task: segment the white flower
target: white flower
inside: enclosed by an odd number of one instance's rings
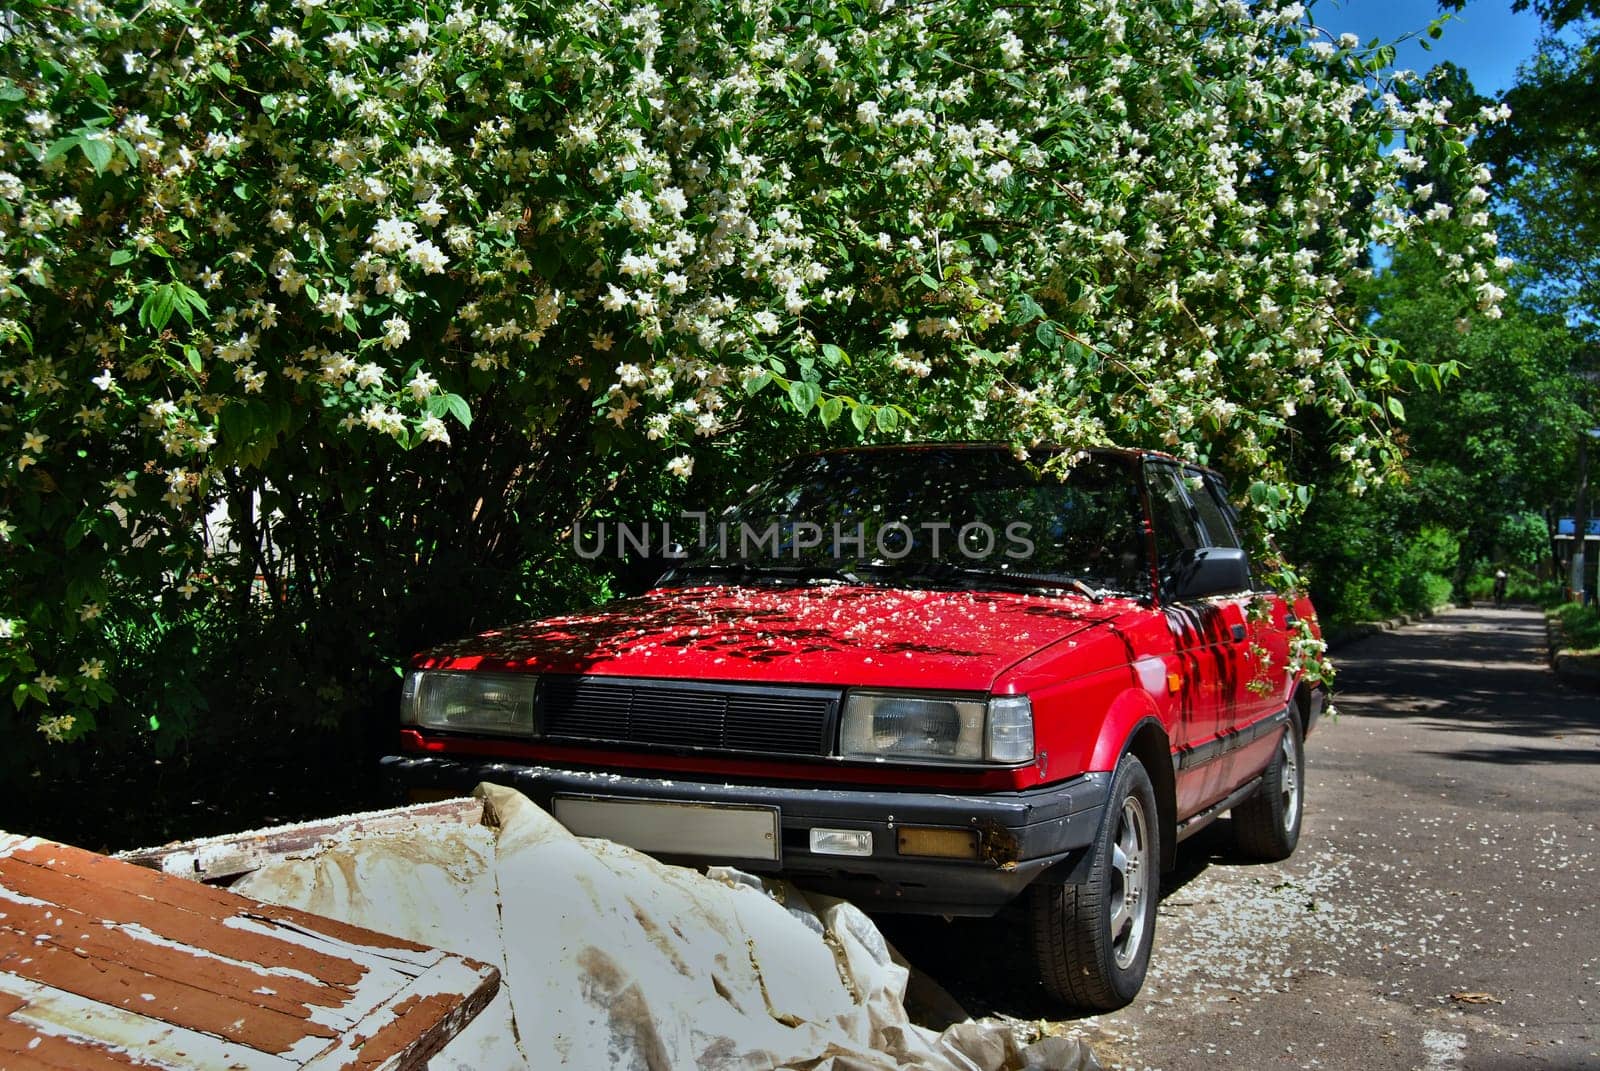
[[[15,638],[21,634],[20,623],[8,618],[0,618],[0,639],[11,639]]]
[[[413,399],[418,402],[422,402],[438,390],[438,381],[433,375],[425,371],[419,370],[407,384]]]
[[[348,294],[342,292],[330,290],[320,296],[317,306],[318,310],[333,319],[339,320],[350,313],[355,309],[355,304]]]
[[[379,220],[368,239],[368,245],[376,252],[382,254],[392,254],[409,250],[417,241],[416,226],[411,222],[392,217]]]
[[[383,369],[375,363],[368,363],[361,366],[356,372],[355,378],[357,386],[368,388],[381,386],[383,379]]]
[[[269,46],[276,49],[293,50],[298,49],[301,43],[299,35],[293,30],[280,26],[274,26],[269,35]]]
[[[444,217],[446,213],[444,206],[434,197],[417,205],[416,210],[425,224],[429,226],[437,225]]]
[[[80,665],[78,673],[91,680],[99,680],[103,677],[105,668],[103,660],[95,658],[83,661]]]
[[[426,442],[439,442],[449,446],[450,439],[444,422],[439,417],[429,416],[418,425],[418,431]]]
[[[352,101],[358,98],[365,89],[364,84],[352,76],[339,72],[331,72],[327,78],[327,84],[334,97],[343,101]]]
[[[324,44],[337,59],[343,59],[357,48],[357,42],[354,36],[347,31],[339,31],[324,38]]]
[[[109,368],[103,370],[100,376],[94,377],[91,381],[96,387],[102,391],[109,391],[116,383]]]
[[[443,272],[448,263],[448,257],[430,240],[424,240],[411,247],[406,253],[407,259],[428,274],[438,274]]]
[[[679,455],[669,460],[666,466],[667,472],[674,477],[687,478],[693,473],[694,459],[688,455]]]
[[[411,337],[411,329],[408,322],[403,318],[396,316],[384,321],[383,326],[385,331],[382,344],[387,349],[396,349]]]

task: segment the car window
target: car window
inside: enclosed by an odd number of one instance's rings
[[[1240,548],[1242,544],[1230,517],[1231,511],[1215,477],[1191,468],[1187,473],[1189,477],[1190,495],[1203,526],[1206,546]]]
[[[1176,465],[1158,462],[1146,463],[1145,478],[1151,504],[1151,519],[1156,545],[1158,579],[1164,597],[1170,598],[1178,572],[1190,555],[1185,554],[1202,546],[1202,538],[1196,514],[1183,487],[1183,477]]]
[[[1158,555],[1166,556],[1202,546],[1202,538],[1196,515],[1182,486],[1182,479],[1176,466],[1160,463],[1151,463],[1146,466],[1146,481],[1151,500],[1151,518],[1156,538]]]
[[[1132,462],[1109,454],[1079,457],[1064,478],[1032,470],[1004,448],[926,448],[913,451],[870,450],[813,455],[786,466],[718,522],[725,536],[687,565],[690,570],[736,561],[751,571],[833,566],[870,579],[982,583],[985,577],[1077,581],[1104,592],[1148,594],[1149,581],[1136,470]],[[744,538],[747,531],[762,532],[775,523],[780,534],[764,544]],[[803,544],[789,535],[807,527],[813,538]]]

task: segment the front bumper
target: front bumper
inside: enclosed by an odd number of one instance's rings
[[[778,811],[781,845],[777,862],[721,859],[708,856],[671,858],[675,861],[700,865],[733,862],[746,869],[779,873],[819,892],[846,898],[870,910],[972,916],[993,915],[1045,872],[1074,861],[1095,838],[1108,792],[1110,775],[1099,772],[1028,791],[956,796],[927,791],[841,789],[645,777],[485,760],[431,756],[387,756],[381,765],[404,789],[465,794],[482,781],[514,787],[548,810],[557,795],[608,799],[771,807]],[[980,858],[969,860],[902,856],[895,831],[903,825],[977,831]],[[872,831],[872,855],[853,857],[818,854],[810,850],[810,830],[815,827]]]

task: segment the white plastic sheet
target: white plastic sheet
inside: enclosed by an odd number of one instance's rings
[[[782,1067],[818,1071],[966,1071],[1032,1067],[1072,1071],[1096,1066],[1086,1050],[1056,1038],[1024,1051],[1003,1021],[961,1023],[939,1034],[909,1022],[903,1004],[907,975],[870,919],[847,902],[806,895],[785,882],[763,882],[735,871],[701,872],[665,864],[609,841],[576,838],[532,802],[509,788],[481,785],[496,826],[422,826],[410,832],[340,835],[313,852],[272,863],[234,884],[243,894],[403,936],[499,965],[504,983],[494,1003],[430,1064],[437,1069],[500,1071],[554,1067],[664,1071],[739,1071]]]

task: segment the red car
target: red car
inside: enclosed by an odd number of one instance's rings
[[[1032,930],[1027,968],[1065,1005],[1108,1010],[1132,1000],[1150,960],[1161,870],[1173,863],[1175,843],[1229,810],[1243,851],[1260,858],[1281,859],[1294,851],[1302,815],[1303,741],[1324,707],[1324,689],[1292,675],[1288,651],[1296,616],[1312,621],[1311,606],[1258,588],[1219,477],[1152,452],[1091,451],[1075,457],[1064,479],[999,445],[935,444],[822,452],[793,461],[710,526],[705,546],[643,595],[580,614],[503,628],[417,655],[405,682],[400,752],[383,761],[418,795],[493,781],[519,787],[577,833],[614,839],[672,860],[774,872],[874,910],[984,916],[1018,899]]]

